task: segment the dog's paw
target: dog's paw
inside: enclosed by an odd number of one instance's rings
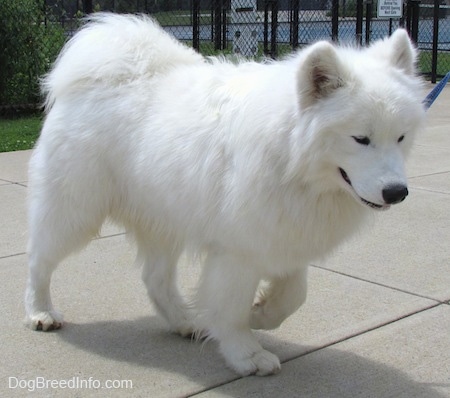
[[[26,321],[25,319],[25,324],[33,330],[49,331],[59,329],[62,327],[63,321],[63,315],[55,311],[47,311],[45,312],[39,312],[32,315],[27,316]]]
[[[268,351],[263,349],[256,340],[253,339],[251,334],[246,338],[224,341],[220,342],[220,350],[226,361],[229,367],[242,376],[253,375],[264,376],[278,373],[281,368],[280,362],[277,356]]]
[[[266,329],[265,325],[266,323],[266,318],[264,312],[264,303],[258,303],[260,302],[256,303],[252,306],[252,307],[250,319],[250,325],[251,329]]]
[[[253,354],[251,357],[236,359],[235,358],[232,362],[228,359],[230,366],[239,374],[243,376],[254,375],[260,376],[264,376],[271,375],[279,373],[281,369],[281,365],[278,357],[270,352],[263,349]]]
[[[172,328],[174,333],[178,334],[182,337],[190,337],[194,336],[195,332],[195,329],[193,325],[189,322],[184,322],[186,323],[180,323]]]
[[[182,311],[178,311],[177,317],[172,313],[169,321],[171,329],[174,333],[178,334],[183,337],[192,337],[195,333],[196,328],[194,320],[195,318],[194,314],[192,310],[188,308],[183,308]]]
[[[278,328],[282,322],[283,318],[273,311],[269,307],[266,302],[260,302],[253,305],[251,312],[250,321],[250,325],[251,329],[257,329],[270,330]]]

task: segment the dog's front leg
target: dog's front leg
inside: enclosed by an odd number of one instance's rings
[[[250,325],[252,329],[264,329],[268,330],[278,328],[283,321],[300,307],[306,299],[307,289],[307,266],[304,266],[289,274],[283,277],[271,279],[258,293],[258,297],[251,311],[251,316]]]
[[[260,278],[257,268],[242,256],[238,256],[216,250],[209,254],[206,260],[198,295],[199,321],[197,325],[210,337],[218,341],[221,352],[229,366],[238,373],[242,375],[254,374],[263,376],[280,372],[280,363],[278,357],[268,351],[264,350],[251,331],[249,323],[251,307]]]

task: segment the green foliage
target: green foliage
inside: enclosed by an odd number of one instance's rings
[[[54,23],[46,18],[43,11],[39,8],[37,0],[22,0],[18,1],[0,1],[0,104],[5,105],[34,103],[38,102],[39,95],[38,80],[48,70],[65,41],[64,31],[58,23]]]

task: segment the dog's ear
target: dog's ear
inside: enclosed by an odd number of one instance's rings
[[[410,75],[415,74],[415,67],[417,55],[417,52],[412,43],[410,39],[406,30],[402,29],[397,29],[392,35],[389,39],[390,47],[390,52],[389,56],[391,64],[402,70],[406,73]]]
[[[330,43],[323,41],[313,45],[307,54],[298,71],[297,82],[299,94],[300,106],[306,108],[313,105],[319,100],[327,97],[336,90],[344,85],[344,68],[338,57],[336,50]]]

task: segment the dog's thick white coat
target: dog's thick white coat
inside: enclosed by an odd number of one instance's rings
[[[415,134],[423,125],[424,113],[420,99],[420,81],[414,75],[415,52],[403,30],[367,49],[339,48],[322,41],[283,61],[264,64],[245,62],[235,64],[220,60],[207,60],[176,41],[148,18],[99,14],[68,43],[42,86],[47,96],[47,116],[30,164],[29,229],[29,276],[26,298],[27,320],[33,328],[46,329],[61,327],[62,317],[52,307],[49,290],[52,271],[65,256],[87,244],[108,217],[126,226],[137,242],[139,260],[143,265],[143,278],[152,301],[173,329],[183,334],[198,332],[217,340],[227,363],[240,374],[270,374],[280,370],[279,358],[260,347],[250,328],[274,329],[300,306],[306,297],[307,263],[325,255],[360,227],[372,207],[385,208],[401,199],[398,187],[407,190],[403,162]],[[178,293],[174,280],[175,268],[181,253],[187,250],[202,257],[204,268],[194,306],[187,305]],[[396,186],[395,199],[386,201],[385,190]],[[254,297],[261,279],[268,281],[263,289]]]

